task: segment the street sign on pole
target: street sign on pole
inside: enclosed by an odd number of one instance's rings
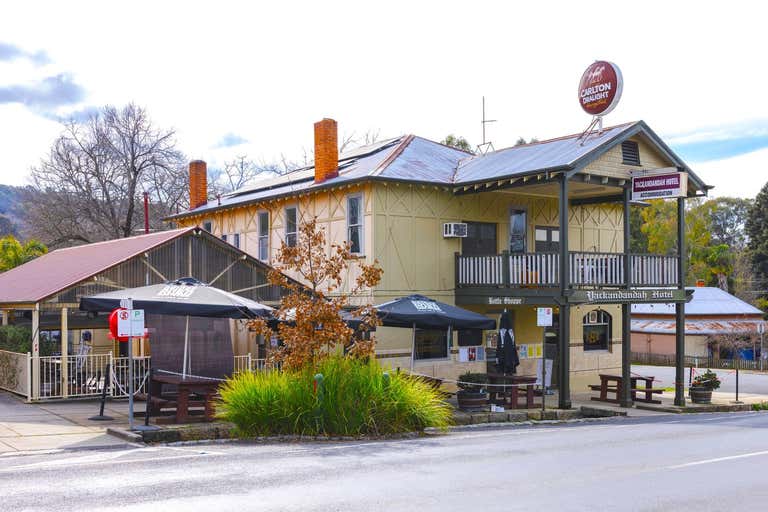
[[[144,334],[145,325],[144,324],[144,310],[125,309],[118,312],[118,321],[117,325],[118,337],[142,337]]]

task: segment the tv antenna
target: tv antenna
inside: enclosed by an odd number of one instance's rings
[[[497,122],[497,120],[492,120],[486,119],[485,102],[485,98],[483,95],[482,100],[482,118],[481,122],[482,130],[482,143],[477,146],[476,153],[483,155],[490,151],[496,151],[491,141],[486,141],[486,124],[490,123]]]

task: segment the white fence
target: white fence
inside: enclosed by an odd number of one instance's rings
[[[274,365],[270,363],[264,358],[253,358],[251,353],[244,355],[234,356],[234,373],[238,373],[246,371],[256,372],[276,369],[280,370],[280,365]]]
[[[30,400],[42,399],[88,397],[100,396],[107,384],[107,395],[113,397],[128,397],[129,378],[129,357],[113,357],[111,353],[66,357],[66,363],[61,356],[46,356],[37,358],[39,367],[39,389],[31,393]],[[134,393],[145,393],[151,357],[133,357]],[[33,366],[35,358],[31,358]]]
[[[19,353],[0,350],[0,389],[2,389],[25,396],[29,398],[30,394],[31,380],[30,353]]]
[[[115,398],[128,396],[129,372],[129,359],[125,357],[113,357],[111,353],[104,354],[72,355],[65,358],[58,356],[43,356],[35,358],[28,353],[20,353],[0,350],[0,388],[23,396],[30,400],[41,400],[71,398],[100,397],[106,384],[106,395]],[[135,393],[147,393],[147,388],[151,357],[133,357],[133,373]],[[266,359],[253,358],[251,354],[234,357],[234,373],[249,371],[256,372],[280,367],[268,363]],[[37,386],[32,380],[37,377]]]

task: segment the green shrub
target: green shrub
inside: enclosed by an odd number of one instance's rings
[[[3,350],[22,353],[31,352],[32,348],[32,333],[29,328],[10,325],[0,326],[0,350]]]
[[[337,356],[325,359],[316,368],[282,372],[274,371],[238,374],[223,384],[220,390],[222,399],[217,409],[219,417],[235,424],[240,436],[275,435],[279,434],[356,436],[361,435],[379,435],[422,430],[427,427],[445,428],[450,424],[452,409],[441,397],[438,391],[425,382],[394,373],[387,378],[381,367],[373,360],[365,362]],[[323,375],[322,383],[315,392],[315,373]]]
[[[721,382],[717,376],[717,374],[709,369],[707,371],[702,374],[696,376],[691,383],[691,387],[703,387],[712,390],[719,389]]]

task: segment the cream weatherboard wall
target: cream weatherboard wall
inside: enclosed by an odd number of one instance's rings
[[[272,260],[285,237],[285,207],[297,205],[300,220],[316,216],[334,243],[347,239],[347,197],[362,194],[364,205],[364,260],[370,264],[376,258],[384,270],[382,283],[365,299],[380,303],[412,293],[421,293],[445,302],[454,303],[454,254],[461,251],[461,239],[442,237],[442,223],[468,221],[497,223],[497,251],[503,251],[509,244],[509,209],[524,209],[527,213],[527,245],[529,252],[534,246],[534,227],[539,226],[558,226],[558,201],[553,190],[539,195],[526,194],[526,188],[454,196],[448,187],[390,182],[371,182],[315,192],[296,197],[275,199],[216,212],[206,216],[192,216],[178,221],[181,226],[201,225],[210,220],[213,234],[240,234],[240,248],[258,258],[258,212],[269,212],[269,253]],[[621,204],[603,204],[569,207],[569,250],[623,252],[623,217]],[[595,379],[595,371],[618,371],[621,364],[621,319],[619,306],[603,306],[612,316],[612,343],[607,351],[583,351],[582,317],[588,309],[583,306],[571,309],[571,364],[573,389],[578,392]],[[642,167],[623,165],[620,145],[610,149],[581,172],[593,175],[629,178],[632,170],[673,166],[642,137],[637,137]],[[384,365],[407,368],[410,364],[411,332],[406,329],[380,328],[377,333],[377,351]],[[415,370],[440,377],[454,377],[466,370],[485,371],[485,363],[458,363],[456,342],[454,338],[452,356],[446,360],[417,362]],[[542,338],[542,329],[535,326],[535,312],[533,307],[515,307],[515,328],[519,343],[539,343]],[[253,349],[253,340],[236,340],[235,353]],[[479,306],[470,309],[497,317],[500,310]],[[345,282],[350,283],[357,275],[357,266],[353,263]],[[533,361],[524,361],[521,372],[533,372]]]

